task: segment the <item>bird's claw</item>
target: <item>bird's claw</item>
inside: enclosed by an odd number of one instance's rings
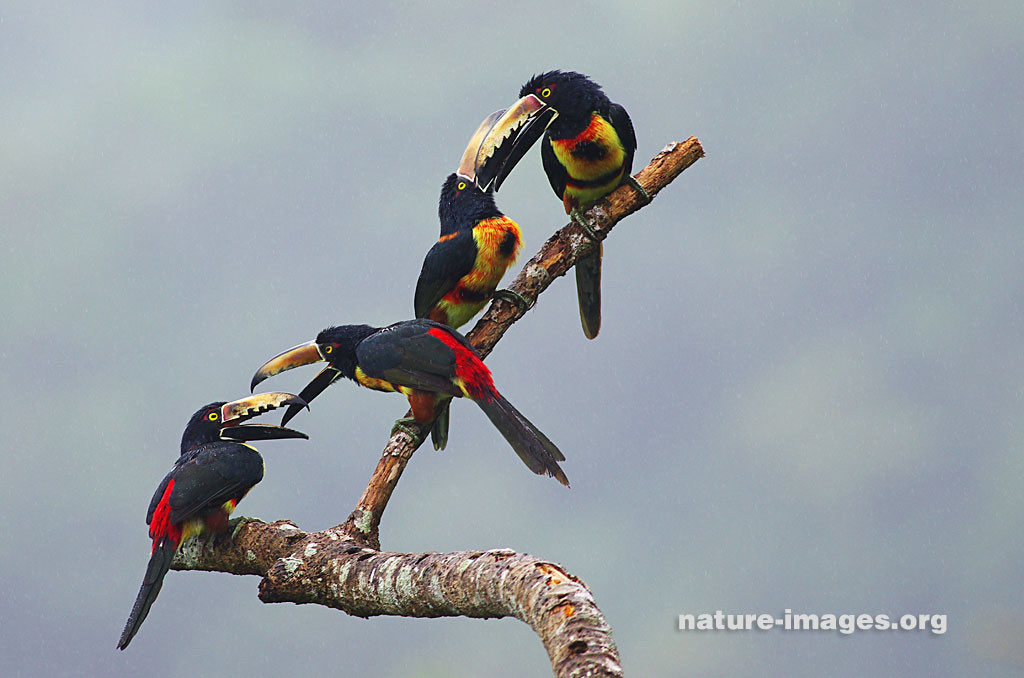
[[[419,432],[418,425],[416,429],[409,425],[418,423],[412,418],[402,418],[395,421],[391,433],[393,435],[398,431],[405,433],[411,438],[414,444],[419,444],[422,440],[422,436]]]
[[[236,523],[231,533],[231,540],[234,541],[238,533],[242,528],[245,525],[250,522],[258,522],[258,519],[247,517],[241,516],[237,518],[230,521]]]
[[[583,217],[581,210],[577,207],[572,209],[569,215],[572,221],[579,225],[586,235],[595,242],[599,242],[602,240],[593,229],[589,222]]]
[[[526,298],[517,292],[510,289],[495,290],[492,295],[492,298],[505,300],[516,305],[519,309],[520,313],[524,313],[529,309],[530,305]]]
[[[628,174],[624,181],[629,184],[636,191],[643,201],[643,204],[649,204],[654,199],[643,186],[639,182],[636,178]]]

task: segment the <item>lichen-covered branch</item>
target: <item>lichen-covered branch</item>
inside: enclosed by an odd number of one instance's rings
[[[429,427],[419,427],[420,442],[401,430],[393,432],[373,474],[356,507],[343,528],[355,538],[363,539],[369,546],[379,547],[379,526],[382,514],[409,460],[428,433]],[[509,288],[523,297],[531,308],[537,298],[556,278],[566,274],[580,256],[596,245],[579,225],[570,222],[547,240],[537,254],[526,263]],[[634,177],[653,198],[683,171],[705,155],[700,143],[694,136],[684,142],[671,142]],[[530,310],[500,297],[494,301],[472,330],[466,336],[482,356],[486,357],[510,326]],[[619,221],[647,204],[632,186],[624,185],[584,212],[596,235],[603,240]]]
[[[556,676],[622,676],[620,661],[609,627],[586,585],[557,564],[507,550],[404,554],[383,552],[363,546],[339,528],[308,534],[285,520],[270,524],[248,519],[232,521],[232,529],[217,536],[209,546],[196,539],[186,542],[173,563],[175,569],[211,570],[264,575],[259,594],[263,602],[313,603],[333,607],[359,617],[386,615],[413,617],[464,616],[478,618],[514,617],[530,625],[543,641]]]

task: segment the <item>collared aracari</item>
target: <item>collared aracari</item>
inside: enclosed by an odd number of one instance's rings
[[[507,269],[515,262],[522,244],[520,227],[500,211],[495,203],[492,189],[481,190],[476,186],[474,167],[481,141],[503,111],[498,111],[484,120],[469,142],[457,172],[448,176],[442,185],[438,211],[440,226],[439,239],[428,252],[423,262],[414,297],[414,309],[417,318],[428,318],[457,329],[476,315],[491,297]]]
[[[480,142],[502,111],[485,118],[471,139],[456,173],[449,175],[442,185],[438,210],[441,235],[425,256],[415,291],[414,310],[416,318],[428,318],[457,329],[474,317],[492,296],[508,268],[515,262],[522,245],[520,227],[500,211],[494,202],[493,189],[481,190],[475,184],[474,166]],[[449,411],[447,402],[440,405],[431,435],[435,449],[444,449],[448,435]]]
[[[309,403],[336,380],[345,377],[373,390],[402,393],[408,398],[415,422],[422,424],[433,420],[438,400],[454,397],[467,397],[478,405],[531,471],[537,474],[548,474],[568,487],[568,480],[557,462],[566,460],[557,447],[495,389],[491,373],[472,346],[461,334],[447,326],[428,319],[416,319],[396,323],[384,328],[361,325],[348,325],[328,328],[320,332],[315,340],[292,348],[271,359],[258,369],[251,382],[252,390],[264,380],[283,371],[322,361],[328,363],[300,393],[302,399]],[[302,408],[290,405],[281,423],[285,424]]]
[[[152,540],[151,555],[142,584],[117,646],[121,651],[127,647],[146,617],[161,588],[163,580],[180,545],[191,536],[215,533],[226,529],[228,518],[238,503],[263,477],[264,467],[263,459],[256,449],[243,441],[289,438],[308,438],[304,433],[279,426],[241,423],[264,412],[286,405],[300,407],[306,405],[302,399],[288,393],[263,393],[231,402],[217,402],[204,406],[191,417],[182,436],[180,456],[158,487],[150,503],[146,520]]]
[[[541,154],[544,169],[553,190],[562,201],[565,211],[590,234],[591,230],[580,211],[611,192],[624,182],[629,182],[649,201],[648,193],[630,176],[637,141],[632,123],[625,109],[621,105],[611,102],[597,83],[580,73],[554,70],[533,77],[521,88],[519,100],[499,118],[481,143],[475,168],[478,185],[486,190],[492,183],[495,191],[531,146],[543,135]],[[593,255],[578,260],[576,264],[577,293],[583,330],[588,339],[597,337],[601,321],[600,298],[601,259],[604,245],[600,243]]]

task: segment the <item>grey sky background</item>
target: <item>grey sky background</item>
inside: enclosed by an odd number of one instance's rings
[[[358,619],[314,606],[261,605],[255,577],[172,572],[139,635],[124,654],[113,649],[144,572],[149,546],[144,519],[151,492],[172,463],[189,414],[206,402],[243,396],[256,366],[332,323],[391,323],[411,316],[413,289],[423,256],[437,236],[437,193],[480,119],[513,101],[528,76],[554,67],[588,72],[633,116],[639,168],[669,141],[698,135],[708,155],[612,234],[605,247],[604,328],[594,343],[582,338],[571,278],[558,280],[488,359],[499,389],[563,449],[572,490],[528,473],[476,406],[455,403],[449,448],[417,453],[383,519],[382,545],[400,551],[507,547],[557,561],[588,582],[612,627],[628,675],[1019,675],[1024,668],[1021,566],[1024,556],[1022,173],[1024,81],[1024,10],[1019,2],[951,3],[589,3],[576,9],[539,1],[491,6],[472,3],[176,3],[172,6],[6,2],[0,6],[0,237],[3,470],[0,480],[0,674],[7,676],[376,675],[546,675],[549,662],[533,632],[517,621]],[[266,477],[241,504],[238,513],[317,530],[343,521],[365,484],[403,400],[345,384],[335,386],[294,422],[312,440],[263,442]],[[783,613],[946,613],[948,632],[682,633],[675,628],[678,613]],[[533,150],[503,187],[498,204],[524,228],[524,262],[565,219]],[[275,377],[273,388],[298,392],[313,369]]]

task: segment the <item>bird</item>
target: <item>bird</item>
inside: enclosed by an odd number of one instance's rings
[[[630,174],[637,143],[633,124],[624,107],[610,100],[599,85],[587,76],[577,72],[552,70],[534,76],[521,88],[518,101],[497,119],[481,141],[477,156],[476,179],[478,186],[497,190],[516,164],[542,135],[541,155],[543,167],[554,193],[562,200],[565,211],[594,240],[598,240],[582,215],[582,210],[607,195],[623,183],[630,183],[647,203],[652,198]],[[603,244],[599,242],[593,253],[576,261],[577,295],[584,334],[590,340],[599,334],[601,319],[600,285]]]
[[[474,317],[492,296],[505,272],[517,260],[522,244],[521,229],[514,221],[502,213],[495,203],[493,188],[481,189],[475,183],[474,165],[481,139],[488,131],[501,110],[487,117],[470,140],[457,171],[447,176],[442,184],[438,209],[440,228],[439,238],[425,256],[417,283],[414,299],[414,311],[417,318],[428,318],[457,329]]]
[[[228,518],[239,502],[263,477],[264,463],[259,451],[244,441],[289,438],[308,438],[304,433],[279,426],[241,423],[264,412],[286,405],[305,406],[305,401],[291,394],[278,392],[260,394],[229,402],[213,402],[201,408],[192,415],[182,435],[180,456],[156,489],[149,506],[146,520],[152,542],[151,555],[141,587],[117,645],[117,649],[124,650],[139,630],[159,592],[174,556],[181,544],[190,537],[205,534],[213,535],[227,528]]]
[[[493,189],[481,190],[475,185],[473,168],[481,135],[488,131],[497,114],[493,114],[485,119],[471,139],[458,169],[444,180],[440,194],[438,212],[440,227],[439,237],[424,258],[414,294],[414,312],[416,318],[427,318],[457,329],[472,319],[495,294],[495,290],[508,269],[516,261],[522,246],[521,230],[515,222],[501,212],[495,203]],[[448,401],[440,406],[431,433],[435,449],[444,449],[448,433]]]
[[[470,343],[454,329],[430,319],[414,319],[395,323],[383,328],[366,325],[341,325],[322,330],[313,341],[301,344],[279,354],[262,365],[253,376],[251,389],[269,377],[300,366],[320,362],[328,363],[298,395],[309,403],[335,381],[344,377],[372,390],[401,393],[407,397],[413,412],[412,421],[423,425],[434,418],[436,405],[440,398],[466,397],[478,405],[530,470],[539,475],[546,473],[568,487],[568,479],[557,462],[566,460],[558,448],[495,389],[491,373]],[[301,408],[292,404],[286,411],[281,424],[286,424]],[[416,438],[404,425],[409,420],[400,420],[395,424]]]

